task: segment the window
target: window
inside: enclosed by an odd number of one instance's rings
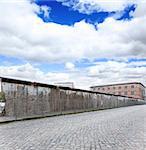
[[[110,90],[110,87],[108,87],[108,90]]]
[[[121,86],[117,87],[120,89],[121,89]]]
[[[104,91],[104,88],[101,89]]]
[[[97,89],[100,90],[100,88]]]
[[[115,87],[112,88],[115,89]]]
[[[125,86],[125,89],[127,89],[127,86]]]
[[[134,85],[131,85],[131,88],[134,88]]]
[[[143,89],[142,91],[142,95],[144,98],[145,94],[145,91]]]
[[[125,90],[124,95],[127,95],[127,91],[126,92]]]
[[[134,95],[134,91],[131,91],[131,95]]]

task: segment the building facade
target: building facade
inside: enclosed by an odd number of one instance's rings
[[[54,83],[54,85],[59,86],[72,88],[76,88],[74,87],[74,83],[72,82],[57,82],[59,83]]]
[[[138,82],[133,82],[131,83],[123,83],[107,85],[95,86],[90,87],[92,91],[100,92],[103,93],[107,93],[115,95],[120,95],[134,98],[139,99],[143,99],[144,101],[145,97],[145,86],[142,84]]]

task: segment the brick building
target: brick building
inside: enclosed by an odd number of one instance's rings
[[[145,87],[142,83],[136,82],[132,82],[130,83],[126,83],[112,84],[108,85],[94,86],[90,87],[92,91],[100,92],[103,93],[107,93],[116,95],[120,95],[134,98],[139,99],[143,99],[144,101],[145,97]]]

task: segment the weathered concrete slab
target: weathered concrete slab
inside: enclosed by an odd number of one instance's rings
[[[41,117],[49,116],[53,114],[66,114],[70,112],[73,113],[81,112],[91,110],[98,110],[112,108],[128,106],[135,105],[144,104],[145,102],[141,100],[130,98],[129,98],[122,96],[117,96],[109,94],[101,93],[90,91],[78,89],[73,89],[64,87],[60,87],[49,85],[44,84],[27,82],[23,81],[7,79],[2,78],[1,85],[1,89],[4,94],[5,106],[5,116],[11,117],[15,117],[17,119],[15,120],[30,118],[43,116]]]

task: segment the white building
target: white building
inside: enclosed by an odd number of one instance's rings
[[[72,82],[57,82],[59,83],[54,83],[54,85],[65,87],[74,88],[74,83]]]

